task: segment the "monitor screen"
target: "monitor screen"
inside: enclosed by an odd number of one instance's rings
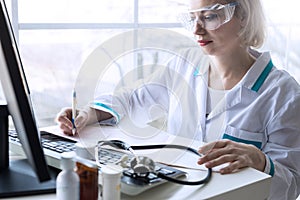
[[[15,39],[4,0],[0,0],[0,64],[0,78],[7,105],[9,115],[11,116],[23,149],[27,158],[26,160],[9,161],[5,163],[9,155],[1,155],[0,162],[1,166],[0,177],[0,197],[42,193],[55,191],[55,182],[51,181],[51,178],[39,137],[39,132],[36,123],[31,103],[29,90]],[[8,142],[7,136],[8,132],[2,128],[1,134],[0,149],[1,152],[7,152]],[[5,120],[1,120],[1,127],[6,127]],[[1,119],[5,119],[5,115],[4,111],[1,111]],[[3,109],[5,105],[1,105]]]

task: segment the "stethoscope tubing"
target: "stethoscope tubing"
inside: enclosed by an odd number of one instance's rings
[[[105,145],[103,144],[110,145],[114,145],[124,150],[130,150],[128,151],[135,150],[141,150],[160,149],[164,148],[177,149],[186,150],[195,154],[199,156],[202,156],[198,151],[190,147],[185,146],[181,145],[170,144],[166,144],[146,145],[137,145],[131,146],[128,144],[122,141],[118,140],[107,140],[105,141],[99,141],[98,144]],[[204,184],[209,182],[212,176],[212,170],[211,168],[207,168],[207,175],[203,179],[196,181],[187,181],[174,178],[171,177],[159,172],[154,172],[158,177],[174,183],[185,185],[199,185]]]

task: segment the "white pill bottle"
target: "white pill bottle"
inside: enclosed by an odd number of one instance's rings
[[[56,194],[57,200],[79,200],[80,198],[80,180],[78,175],[75,171],[75,163],[74,159],[76,154],[73,152],[65,152],[61,154],[61,166],[62,170],[58,175],[56,181]]]

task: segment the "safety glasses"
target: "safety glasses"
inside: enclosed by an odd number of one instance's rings
[[[202,26],[204,28],[208,30],[215,30],[232,19],[235,9],[235,8],[238,4],[238,2],[233,2],[224,5],[220,4],[215,4],[211,6],[205,7],[200,9],[190,10],[187,12],[179,15],[179,19],[187,30],[191,31],[194,30],[195,26],[198,24]]]

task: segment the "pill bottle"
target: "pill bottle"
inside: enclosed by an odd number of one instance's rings
[[[120,200],[121,192],[121,178],[123,169],[121,166],[112,164],[106,164],[108,165],[104,165],[101,169],[102,183],[102,200]]]
[[[83,159],[79,159],[77,158],[76,166],[77,166],[76,172],[79,176],[80,180],[80,200],[97,200],[98,198],[98,166],[88,160]]]
[[[75,200],[79,200],[80,194],[80,182],[78,174],[75,171],[75,163],[74,159],[76,154],[73,152],[65,152],[61,154],[61,167],[62,171],[58,174],[56,181],[56,194],[57,200],[65,200],[70,199]]]

